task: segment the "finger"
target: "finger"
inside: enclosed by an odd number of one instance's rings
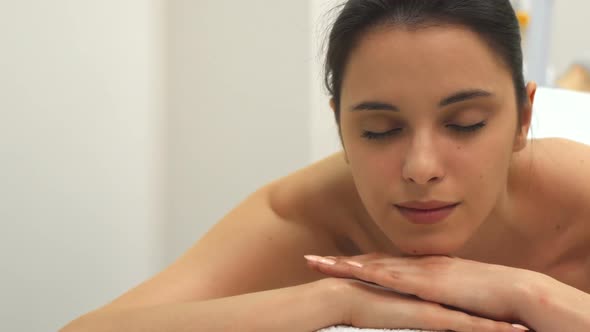
[[[363,265],[355,261],[347,260],[345,258],[330,256],[320,257],[322,256],[305,255],[309,267],[317,271],[333,277],[341,277],[357,279],[377,284],[379,283],[374,280],[378,279],[369,277],[376,274],[375,272],[361,273],[356,270],[362,270]],[[370,263],[371,269],[378,269],[383,270],[378,264]],[[382,286],[387,287],[387,285],[383,285]]]
[[[414,288],[408,283],[416,283],[413,281],[408,279],[408,274],[398,269],[393,269],[389,263],[373,262],[368,264],[364,264],[360,267],[353,262],[349,261],[345,261],[340,264],[335,264],[329,268],[330,271],[348,275],[353,278],[381,285],[382,286],[402,293],[415,294],[410,291]]]
[[[307,264],[311,269],[329,276],[340,278],[353,278],[349,271],[333,267],[333,266],[328,263],[311,260],[307,257]],[[324,257],[327,258],[329,257]]]
[[[438,257],[429,257],[427,258],[420,258],[421,262],[414,258],[410,260],[406,259],[396,259],[390,258],[372,261],[364,264],[360,267],[348,261],[343,261],[342,264],[336,264],[328,270],[348,275],[349,277],[375,283],[399,292],[418,296],[423,299],[435,302],[443,302],[448,299],[448,290],[450,285],[448,282],[448,268],[443,265],[451,264],[447,257],[446,259]],[[434,275],[438,275],[436,279],[431,278]]]
[[[340,260],[352,260],[361,263],[367,263],[375,261],[379,261],[385,259],[398,259],[402,260],[405,258],[397,257],[393,256],[389,254],[381,252],[371,252],[373,253],[351,256],[338,256],[339,261]]]
[[[424,298],[423,294],[417,294],[418,290],[424,290],[431,284],[424,285],[418,271],[423,269],[415,263],[404,259],[388,257],[383,259],[384,254],[378,253],[365,255],[360,260],[357,255],[351,258],[344,256],[323,256],[325,257],[305,255],[305,258],[310,260],[308,265],[313,269],[324,274],[335,277],[343,277],[361,280],[380,285],[404,294],[412,294],[435,302],[440,302],[439,298],[428,298]]]
[[[463,312],[444,309],[444,307],[434,303],[428,310],[422,310],[417,314],[421,316],[425,319],[424,323],[429,329],[440,330],[451,329],[452,331],[463,332],[470,332],[474,331],[483,332],[522,332],[522,330],[515,327],[510,323],[491,320],[486,318],[470,315]]]

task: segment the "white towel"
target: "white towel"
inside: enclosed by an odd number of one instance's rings
[[[417,330],[409,329],[383,329],[363,328],[359,328],[342,325],[333,326],[316,331],[317,332],[350,332],[355,331],[355,332],[359,331],[370,332],[382,332],[386,331],[399,332],[436,332],[434,331]]]

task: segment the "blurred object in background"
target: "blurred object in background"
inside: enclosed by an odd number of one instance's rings
[[[536,81],[540,86],[553,87],[583,92],[590,92],[590,53],[585,53],[589,39],[582,34],[575,33],[579,30],[579,22],[584,21],[583,13],[588,11],[590,2],[580,0],[563,2],[552,0],[510,0],[517,14],[521,30],[524,60],[524,71],[526,81]],[[581,54],[586,55],[575,58],[571,61],[572,55]]]
[[[583,92],[590,92],[590,53],[585,54],[587,55],[581,57],[574,61],[566,71],[558,78],[556,82],[556,86],[560,88],[578,91]]]
[[[516,0],[512,0],[511,2],[516,12],[518,20],[522,30],[523,34],[525,33],[530,24],[531,18],[531,1]]]
[[[530,23],[530,15],[527,11],[523,10],[517,10],[517,12],[516,12],[518,20],[522,30],[525,31],[528,27]]]
[[[553,81],[553,71],[548,51],[551,46],[551,34],[553,30],[554,0],[512,0],[512,4],[515,10],[521,27],[522,43],[523,47],[525,79],[536,82],[541,86],[551,86]]]

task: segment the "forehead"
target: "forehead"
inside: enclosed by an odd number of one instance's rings
[[[398,98],[417,95],[423,100],[431,97],[437,100],[458,90],[475,88],[486,89],[498,95],[509,94],[512,89],[512,78],[507,66],[500,60],[498,55],[475,33],[468,29],[455,26],[440,26],[413,30],[401,28],[381,27],[365,33],[350,56],[343,75],[342,94],[342,103],[354,102],[355,98],[394,96]]]

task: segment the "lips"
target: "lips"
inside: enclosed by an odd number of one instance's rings
[[[448,205],[440,206],[440,203],[438,208],[428,209],[423,209],[409,208],[402,206],[396,205],[401,215],[402,215],[409,221],[415,224],[435,224],[441,222],[446,219],[449,215],[453,213],[459,203]]]
[[[429,201],[423,202],[413,201],[411,202],[406,202],[396,205],[398,207],[407,209],[427,211],[434,210],[451,207],[459,204],[457,203],[438,201]]]
[[[459,204],[452,204],[450,205],[444,206],[436,208],[429,209],[425,209],[411,208],[403,206],[397,206],[400,208],[412,211],[421,212],[432,212],[445,209],[451,208]]]

